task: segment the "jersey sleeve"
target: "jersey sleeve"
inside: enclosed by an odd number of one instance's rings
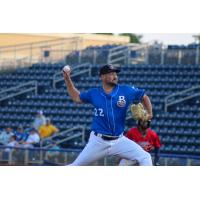
[[[134,87],[129,87],[128,91],[129,93],[129,98],[131,103],[139,103],[142,99],[145,93],[145,90],[144,89],[140,89],[136,88],[133,86]]]
[[[80,98],[82,102],[87,103],[91,103],[92,99],[91,92],[92,94],[92,90],[88,90],[88,91],[81,92],[80,94]]]

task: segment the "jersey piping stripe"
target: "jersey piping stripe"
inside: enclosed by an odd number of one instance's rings
[[[109,119],[108,114],[108,110],[107,101],[105,96],[102,92],[101,95],[105,98],[106,104],[107,118],[108,124],[111,131],[112,129],[111,128]]]
[[[112,101],[112,96],[111,99],[111,107],[113,120],[113,134],[115,134],[115,123],[113,110]]]
[[[113,123],[114,129],[113,127],[113,132],[115,135],[115,120],[113,110],[112,101],[112,97],[113,97],[117,94],[119,89],[119,85],[116,86],[118,86],[116,92],[112,95],[111,100],[111,107],[113,119]]]

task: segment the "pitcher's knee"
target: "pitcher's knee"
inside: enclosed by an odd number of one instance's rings
[[[138,161],[140,166],[152,166],[152,159],[150,153],[146,152],[144,152],[142,157],[141,155],[141,157]]]

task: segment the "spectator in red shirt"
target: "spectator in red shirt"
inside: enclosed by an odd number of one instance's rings
[[[139,120],[138,123],[137,127],[134,127],[127,131],[126,136],[127,137],[131,140],[135,142],[141,146],[144,150],[148,152],[152,152],[154,150],[155,155],[154,158],[154,165],[159,165],[159,153],[161,145],[160,139],[156,132],[151,129],[150,126],[150,121],[145,121]],[[130,165],[129,161],[123,159],[120,161],[120,165]]]

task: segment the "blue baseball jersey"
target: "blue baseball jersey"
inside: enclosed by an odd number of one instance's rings
[[[98,133],[106,134],[107,135],[118,136],[123,133],[125,126],[125,122],[126,114],[128,106],[132,103],[140,102],[145,92],[143,89],[139,89],[134,87],[132,87],[125,85],[116,85],[112,92],[108,94],[105,93],[102,87],[97,88],[93,88],[80,94],[80,99],[85,103],[89,103],[93,105],[94,107],[94,115],[92,125],[92,130]]]

